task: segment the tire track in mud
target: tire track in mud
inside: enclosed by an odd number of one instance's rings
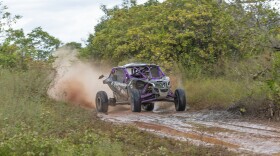
[[[271,126],[270,124],[263,124],[244,121],[237,116],[224,111],[210,111],[188,112],[190,111],[182,112],[177,112],[170,110],[151,112],[131,113],[129,107],[118,106],[121,110],[120,111],[116,110],[110,111],[107,115],[103,114],[97,114],[101,119],[105,121],[121,124],[130,124],[134,125],[140,129],[148,131],[164,137],[168,137],[184,141],[188,141],[198,145],[210,146],[215,145],[223,146],[235,151],[255,154],[268,155],[276,155],[280,153],[280,124]]]
[[[154,130],[158,132],[161,132],[165,134],[173,135],[181,137],[184,137],[192,139],[201,141],[212,144],[224,146],[231,148],[239,148],[239,146],[237,145],[222,141],[222,140],[217,139],[210,137],[205,136],[197,134],[191,133],[182,132],[172,128],[160,125],[135,121],[137,122],[134,122],[136,126],[140,128]]]

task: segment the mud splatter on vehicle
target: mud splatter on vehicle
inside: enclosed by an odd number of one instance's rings
[[[111,89],[113,93],[113,98],[108,98],[106,91],[99,91],[96,96],[96,107],[99,112],[107,112],[109,105],[113,106],[117,105],[130,104],[132,112],[141,112],[141,108],[147,111],[152,111],[154,108],[154,103],[156,102],[163,101],[175,103],[175,107],[176,111],[184,111],[186,108],[186,97],[184,89],[177,89],[173,92],[171,88],[170,78],[163,73],[159,66],[152,64],[133,64],[127,64],[123,66],[115,67],[111,70],[109,77],[104,80],[103,83],[108,85]],[[100,77],[101,78],[105,77],[102,74]]]

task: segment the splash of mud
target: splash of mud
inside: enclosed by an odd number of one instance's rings
[[[62,101],[74,104],[82,107],[89,108],[95,108],[95,96],[98,91],[103,90],[109,93],[109,88],[101,82],[103,81],[97,78],[101,75],[105,73],[109,73],[109,68],[102,65],[97,66],[92,63],[79,60],[77,57],[77,51],[66,47],[64,47],[57,50],[53,55],[57,58],[53,64],[53,68],[55,69],[55,77],[48,90],[48,95],[52,98],[58,101]]]

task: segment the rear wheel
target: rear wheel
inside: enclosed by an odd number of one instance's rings
[[[96,98],[96,108],[98,112],[102,112],[104,113],[108,112],[108,97],[106,92],[104,91],[99,91],[98,93],[97,91]]]
[[[128,93],[129,91],[129,99],[131,107],[131,111],[134,112],[141,112],[141,97],[140,93],[137,89],[133,89],[129,88]]]
[[[184,111],[186,108],[186,98],[185,91],[181,89],[176,89],[175,92],[175,99],[174,97],[175,107],[176,111]]]
[[[149,104],[142,105],[142,108],[147,111],[152,111],[154,108],[154,103],[147,103]]]

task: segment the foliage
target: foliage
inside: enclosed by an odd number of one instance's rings
[[[155,1],[149,1],[143,5],[127,5],[120,7],[117,6],[111,9],[107,9],[105,5],[102,8],[106,15],[95,28],[95,34],[89,37],[89,43],[86,50],[82,51],[82,55],[87,57],[100,58],[111,61],[115,64],[125,61],[138,61],[158,63],[168,69],[177,64],[186,72],[188,69],[199,68],[208,75],[217,74],[214,67],[216,65],[223,66],[226,59],[238,60],[252,56],[261,53],[265,50],[271,48],[269,32],[279,26],[279,14],[266,3],[260,0],[254,4],[243,5],[237,2],[227,3],[217,3],[216,1],[198,0],[167,0],[162,3]]]
[[[195,103],[195,101],[202,101],[206,105],[224,106],[239,100],[254,93],[258,97],[260,92],[265,95],[269,91],[260,89],[268,86],[271,90],[270,98],[279,101],[279,85],[277,65],[277,55],[272,53],[280,50],[280,20],[279,11],[271,7],[270,1],[259,0],[246,2],[237,0],[224,1],[194,0],[167,0],[161,3],[155,0],[151,0],[142,5],[133,5],[126,0],[121,6],[116,6],[110,9],[105,6],[101,6],[105,14],[100,23],[95,28],[95,33],[89,36],[87,47],[81,51],[81,56],[98,60],[107,60],[115,65],[131,62],[140,62],[155,63],[164,67],[167,72],[171,72],[176,76],[178,73],[189,80],[184,84],[188,90],[194,91],[190,95],[189,99]],[[265,78],[257,79],[258,75],[266,75]],[[216,80],[224,85],[215,84]],[[268,75],[266,71],[271,71]]]
[[[8,36],[6,40],[12,45],[16,45],[18,47],[22,57],[32,58],[34,60],[44,60],[48,59],[51,54],[51,52],[58,48],[60,46],[61,42],[57,39],[49,34],[47,32],[43,31],[41,27],[40,27],[33,29],[31,32],[26,35],[24,33],[22,29],[18,30],[14,30],[10,29],[8,32]]]
[[[27,39],[30,39],[31,41],[31,46],[36,50],[35,54],[32,58],[36,60],[46,60],[50,57],[51,53],[52,52],[58,48],[61,44],[61,41],[58,39],[52,36],[47,32],[42,30],[42,28],[40,27],[38,27],[34,29],[29,33],[27,35]]]
[[[0,66],[6,66],[15,67],[17,63],[18,57],[15,53],[15,52],[17,49],[17,47],[9,45],[9,43],[7,42],[5,42],[5,40],[7,36],[7,30],[11,28],[12,24],[13,24],[17,21],[16,20],[20,18],[18,15],[14,16],[9,12],[7,11],[8,7],[2,4],[2,2],[0,2]]]
[[[25,69],[30,62],[35,61],[43,61],[48,60],[51,55],[51,52],[58,48],[61,43],[58,39],[52,36],[40,27],[35,28],[29,33],[26,36],[23,29],[15,30],[11,28],[11,25],[16,22],[16,20],[20,18],[20,16],[12,16],[11,13],[7,12],[7,7],[0,3],[0,35],[1,39],[0,44],[0,66],[13,68],[18,67]]]
[[[276,103],[280,106],[280,53],[275,53],[273,59],[273,66],[272,71],[271,75],[272,73],[271,79],[267,80],[267,84],[271,90],[270,97],[271,95],[271,97],[275,102]]]
[[[82,49],[82,44],[81,43],[73,42],[68,42],[70,43],[66,43],[65,46],[75,49],[79,49],[78,50]]]
[[[20,61],[20,58],[18,54],[16,52],[18,49],[19,48],[14,45],[10,45],[9,43],[5,42],[0,46],[0,66],[7,67],[11,67],[13,68],[17,66],[18,62],[19,59]]]
[[[2,60],[0,64],[1,65],[5,67],[19,67],[24,68],[32,61],[44,61],[49,59],[53,51],[59,47],[61,43],[60,41],[46,32],[42,30],[43,29],[39,27],[34,29],[30,32],[26,36],[22,29],[17,30],[9,29],[7,35],[7,37],[4,42],[0,47],[1,47],[0,56],[0,60]]]
[[[4,6],[1,0],[0,2],[0,40],[4,40],[2,39],[6,37],[6,30],[10,29],[12,25],[13,24],[17,21],[16,20],[21,18],[21,16],[17,15],[13,16],[10,12],[7,11],[8,8],[5,4]]]
[[[51,100],[47,97],[46,92],[51,78],[49,74],[53,71],[43,66],[25,71],[12,71],[0,68],[0,87],[6,92],[0,92],[0,155],[234,155],[234,153],[230,152],[223,148],[219,147],[207,147],[195,146],[189,143],[155,136],[149,133],[138,130],[132,126],[115,125],[99,120],[94,112],[63,103]]]

